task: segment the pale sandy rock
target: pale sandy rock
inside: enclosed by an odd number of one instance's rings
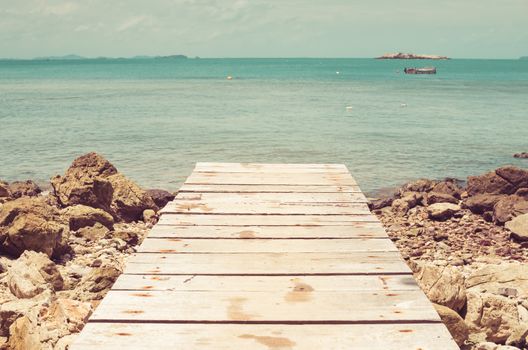
[[[12,350],[41,350],[42,348],[39,336],[39,332],[35,324],[27,317],[23,316],[18,319],[11,325],[9,329],[10,333],[9,342],[9,348]]]
[[[467,339],[469,334],[469,329],[464,320],[457,312],[445,306],[437,304],[433,304],[442,321],[446,326],[453,338],[459,346],[462,346]]]
[[[415,272],[415,279],[430,300],[435,303],[445,306],[457,311],[464,307],[466,301],[464,277],[455,267],[449,266],[438,266],[432,263],[420,263],[413,269]]]
[[[142,216],[143,222],[152,224],[153,226],[158,220],[158,218],[155,211],[151,209],[147,209],[143,211],[143,215]]]
[[[450,203],[436,203],[428,206],[427,211],[429,218],[435,220],[444,221],[450,218],[461,209],[459,205],[454,204]]]
[[[88,302],[83,302],[71,299],[57,299],[51,306],[44,318],[48,322],[53,322],[60,331],[58,336],[62,336],[66,334],[80,332],[84,326],[93,311],[92,304]]]
[[[416,192],[404,192],[399,199],[395,199],[392,203],[392,208],[395,212],[403,215],[407,213],[411,209],[415,207],[421,201],[423,197],[420,193]]]
[[[504,343],[521,324],[519,318],[516,301],[505,297],[489,293],[479,293],[468,291],[467,296],[467,310],[465,320],[471,331],[476,333],[483,332],[486,334],[487,340],[497,343]]]
[[[74,292],[74,298],[82,301],[101,300],[114,283],[122,271],[114,266],[102,266],[91,270],[88,274],[84,276],[77,287]]]
[[[511,236],[515,239],[522,241],[528,241],[528,214],[524,214],[518,216],[514,218],[510,221],[506,222],[505,227],[511,232]]]
[[[505,343],[507,345],[514,346],[520,348],[524,348],[526,344],[526,339],[528,335],[528,324],[521,324],[520,326],[513,330],[511,334],[508,338]]]
[[[72,344],[77,335],[78,334],[71,334],[63,337],[58,340],[53,349],[54,350],[68,350],[70,345]]]
[[[467,289],[478,292],[482,292],[487,291],[492,293],[499,294],[501,288],[512,288],[517,290],[519,297],[528,298],[528,265],[516,263],[505,263],[503,264],[488,264],[469,272],[465,282]]]
[[[99,223],[95,223],[93,226],[89,226],[83,227],[77,230],[76,235],[77,233],[77,236],[81,237],[87,240],[87,241],[96,242],[104,238],[110,231],[108,228]]]

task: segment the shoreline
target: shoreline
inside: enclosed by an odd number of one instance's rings
[[[0,183],[0,316],[0,346],[18,346],[24,337],[55,349],[66,349],[122,271],[127,257],[132,254],[158,218],[157,212],[175,195],[164,190],[144,190],[121,174],[109,161],[94,153],[90,153],[76,159],[64,175],[53,177],[45,190],[35,182]],[[528,283],[524,282],[528,273],[528,227],[510,223],[528,216],[528,170],[507,166],[481,175],[471,176],[465,181],[452,179],[436,180],[419,179],[400,186],[380,189],[369,203],[370,209],[380,220],[414,274],[415,279],[435,306],[445,324],[463,350],[501,349],[504,344],[510,345],[509,350],[524,349],[528,341],[528,299]],[[109,197],[93,186],[93,179],[115,194]],[[27,239],[30,234],[36,234],[39,239]],[[25,227],[16,223],[25,219]]]

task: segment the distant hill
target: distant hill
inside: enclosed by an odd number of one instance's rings
[[[408,53],[404,53],[398,52],[400,53],[391,53],[385,54],[382,56],[376,58],[379,59],[422,59],[441,60],[446,60],[450,58],[446,57],[447,56],[431,55],[416,54]]]
[[[85,57],[78,55],[72,54],[61,56],[49,56],[37,57],[32,60],[78,60],[85,59],[83,60],[98,59],[96,60],[107,59],[109,60],[114,59],[171,59],[187,59],[188,57],[180,54],[163,56],[157,56],[139,55],[131,57],[106,57],[102,56],[95,58],[91,58]]]
[[[78,55],[72,54],[68,54],[70,55],[58,56],[53,56],[37,57],[33,59],[35,60],[73,60],[86,59],[88,58],[84,57]]]
[[[518,59],[528,60],[528,56],[522,56]]]

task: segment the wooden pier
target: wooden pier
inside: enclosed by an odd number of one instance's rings
[[[369,212],[366,199],[345,166],[338,164],[266,164],[198,163],[174,200],[163,209],[161,218],[134,255],[129,258],[126,269],[94,313],[71,349],[203,349],[286,350],[290,349],[449,350],[458,349],[430,302],[416,284],[410,271],[376,217]]]

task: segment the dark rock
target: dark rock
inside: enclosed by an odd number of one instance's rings
[[[87,226],[93,226],[97,223],[101,224],[110,230],[114,229],[113,228],[114,220],[112,216],[106,212],[101,209],[91,207],[83,205],[73,205],[75,206],[68,207],[62,211],[63,214],[69,223],[70,230],[75,231]]]
[[[431,192],[439,193],[449,195],[457,199],[460,199],[461,197],[462,190],[455,179],[447,179],[438,183],[432,188]]]
[[[482,214],[485,212],[492,211],[496,203],[500,200],[506,197],[506,195],[481,194],[480,194],[478,194],[464,200],[463,205],[464,207],[469,209],[472,212],[476,214]]]
[[[514,189],[516,190],[520,188],[524,188],[528,187],[528,170],[527,170],[512,166],[505,166],[495,170],[496,174],[504,179],[513,185]]]
[[[11,197],[11,194],[9,190],[9,186],[8,183],[1,181],[0,182],[0,198],[6,198]]]
[[[435,186],[437,184],[435,181],[427,179],[421,179],[408,183],[401,187],[400,192],[400,193],[411,192],[428,192],[432,190]]]
[[[449,203],[458,204],[459,200],[452,195],[445,193],[437,192],[433,191],[426,194],[425,197],[425,201],[427,205],[435,204],[436,203]]]
[[[34,196],[38,196],[42,191],[38,185],[32,180],[28,180],[26,181],[16,181],[9,184],[9,189],[12,198],[19,198],[25,196],[33,197]]]
[[[514,157],[515,158],[528,159],[528,152],[520,152],[522,153],[517,153],[513,155]]]
[[[493,212],[494,219],[496,223],[502,224],[510,220],[519,215],[523,214],[528,213],[528,201],[523,197],[515,195],[511,195],[501,199],[494,205]]]
[[[479,194],[511,194],[515,192],[515,186],[494,172],[490,172],[479,176],[469,176],[468,178],[466,190],[469,196],[473,196]]]
[[[368,203],[370,209],[373,210],[378,210],[392,205],[394,198],[390,197],[384,197],[386,198],[381,198],[373,200]]]
[[[175,197],[175,195],[167,191],[160,189],[150,189],[145,192],[152,198],[154,202],[159,208],[163,208],[168,202],[172,201]]]

